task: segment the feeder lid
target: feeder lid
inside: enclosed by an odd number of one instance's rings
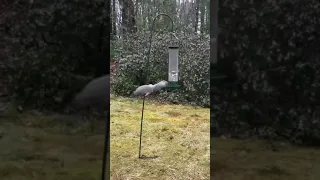
[[[174,45],[172,45],[168,47],[170,48],[168,49],[179,49],[179,46]]]

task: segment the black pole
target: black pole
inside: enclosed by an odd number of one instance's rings
[[[142,111],[141,121],[140,132],[140,138],[139,153],[139,160],[142,156],[141,157],[142,142],[142,129],[143,123],[144,111],[144,107],[145,97],[147,96],[143,96],[143,100]]]
[[[164,13],[161,13],[157,15],[153,20],[150,31],[149,46],[149,48],[147,52],[147,61],[146,66],[147,68],[145,69],[148,69],[150,56],[151,51],[152,41],[153,29],[155,21],[159,16],[164,16],[168,17],[171,21],[171,30],[173,33],[173,22],[172,18],[168,15]],[[140,134],[140,138],[139,153],[139,159],[141,159],[142,155],[141,157],[141,153],[142,145],[141,147],[142,138],[142,134],[143,118],[144,107],[145,95],[143,98],[142,114],[141,119]]]
[[[110,129],[110,113],[107,113],[106,126],[105,134],[105,138],[103,154],[102,171],[101,180],[105,180],[106,174],[108,178],[109,176],[110,178],[110,148],[109,150],[110,142],[110,133],[109,135]]]

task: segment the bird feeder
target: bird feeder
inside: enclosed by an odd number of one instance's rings
[[[178,67],[179,63],[178,58],[179,54],[179,50],[178,46],[170,46],[168,51],[169,55],[168,70],[168,82],[164,81],[162,81],[154,85],[150,84],[148,85],[144,85],[137,88],[134,93],[136,95],[143,95],[142,113],[141,117],[140,134],[139,156],[139,159],[143,158],[147,158],[146,157],[141,155],[142,149],[142,133],[143,121],[144,117],[143,115],[144,111],[144,107],[145,97],[149,94],[153,92],[157,91],[165,87],[174,88],[180,87],[179,86],[178,82],[179,78],[179,72]],[[151,28],[151,33],[149,41],[149,48],[147,52],[147,66],[149,65],[149,61],[151,49],[152,36],[154,24],[157,17],[162,16],[162,15],[166,16],[171,20],[171,24],[172,26],[171,30],[173,33],[173,22],[172,18],[168,15],[163,13],[159,13],[153,20]],[[151,158],[156,158],[157,156],[153,157]]]
[[[179,87],[178,81],[179,79],[179,57],[178,59],[179,53],[179,47],[177,46],[170,46],[168,52],[169,52],[168,75],[168,87],[175,88]]]

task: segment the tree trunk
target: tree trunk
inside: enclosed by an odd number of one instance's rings
[[[210,27],[210,39],[211,55],[210,53],[211,59],[211,64],[217,64],[218,58],[218,51],[217,47],[218,35],[218,0],[213,0],[213,7],[210,14],[210,22],[211,20]]]
[[[200,0],[196,0],[195,5],[195,12],[194,27],[196,34],[198,30],[198,26],[199,12],[199,8]]]
[[[116,11],[115,0],[111,1],[113,2],[112,10],[113,14],[112,13],[113,18],[112,23],[112,33],[113,37],[116,37],[117,33],[116,30],[117,32],[116,27],[117,15]]]
[[[206,4],[206,31],[209,32],[210,22],[210,1],[207,1]]]
[[[201,23],[200,28],[200,32],[202,35],[205,31],[206,26],[205,21],[205,15],[206,11],[205,10],[205,1],[203,0],[201,0],[200,5],[200,25]]]
[[[119,2],[122,7],[121,11],[122,13],[122,26],[123,32],[124,34],[129,33],[133,33],[137,32],[136,22],[135,15],[135,7],[133,1],[134,0],[119,0]]]

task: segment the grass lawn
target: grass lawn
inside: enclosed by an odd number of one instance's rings
[[[190,106],[168,105],[160,105],[146,100],[143,147],[143,155],[158,155],[157,159],[142,160],[138,159],[140,117],[141,101],[136,99],[116,98],[112,97],[111,108],[111,116],[112,120],[111,129],[111,179],[149,179],[209,179],[209,110]],[[5,114],[0,114],[0,180],[93,180],[100,179],[101,171],[101,163],[104,139],[104,122],[94,121],[94,129],[92,133],[90,123],[81,122],[77,117],[67,117],[55,114],[51,115],[32,112],[18,113],[13,111]]]
[[[150,100],[146,100],[142,147],[142,154],[146,156],[159,156],[158,158],[138,160],[141,100],[112,97],[111,108],[111,180],[156,180],[193,179],[197,180],[209,179],[209,110],[197,107],[174,105],[158,104]],[[94,122],[94,132],[90,132],[89,123],[79,123],[78,119],[56,115],[45,115],[35,112],[18,113],[11,112],[7,114],[0,114],[0,180],[95,180],[100,179],[101,169],[101,162],[104,138],[103,139],[104,122]],[[263,141],[254,141],[211,139],[213,144],[211,176],[213,179],[228,180],[320,180],[320,149],[296,147],[291,145],[279,143],[279,150],[275,152],[271,151],[267,144]]]
[[[112,97],[111,106],[111,151],[111,180],[190,180],[208,180],[210,176],[210,134],[209,109],[191,106],[160,104],[150,100],[146,100],[145,105],[142,144],[142,155],[148,157],[159,157],[152,159],[138,159],[139,145],[140,122],[141,116],[142,100],[133,99],[117,98]]]
[[[320,179],[320,149],[296,147],[288,144],[280,143],[275,143],[277,147],[278,151],[273,151],[269,148],[268,143],[261,141],[225,140],[220,139],[211,139],[214,149],[211,158],[211,179],[228,180],[316,180]]]

